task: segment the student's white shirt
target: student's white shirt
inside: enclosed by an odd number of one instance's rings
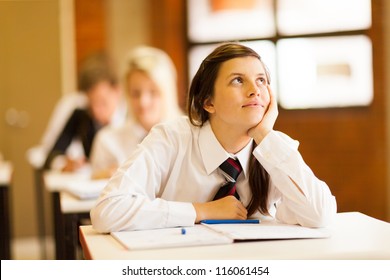
[[[124,125],[115,127],[109,126],[102,128],[97,134],[94,140],[90,157],[90,161],[93,173],[95,172],[118,166],[124,162],[131,154],[135,150],[137,146],[143,139],[147,135],[147,131],[139,124],[132,120],[128,120]]]
[[[225,180],[218,166],[230,156],[218,142],[208,122],[201,127],[193,126],[186,116],[176,121],[155,126],[133,154],[112,177],[91,212],[92,225],[98,232],[159,228],[182,226],[193,226],[196,218],[196,212],[191,202],[206,202],[211,200]],[[254,150],[253,154],[270,175],[269,213],[280,221],[290,224],[299,224],[310,227],[324,226],[330,222],[336,213],[336,202],[325,182],[316,178],[310,168],[306,165],[297,149],[299,143],[281,132],[271,131]],[[237,190],[244,205],[248,205],[251,194],[248,182],[249,159],[252,151],[252,141],[236,155],[244,169],[237,180]],[[265,218],[257,212],[253,217]],[[300,187],[304,194],[299,191],[294,182]]]

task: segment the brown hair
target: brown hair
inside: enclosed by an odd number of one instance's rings
[[[238,43],[227,43],[218,47],[204,59],[193,79],[190,87],[187,106],[187,110],[189,118],[192,124],[198,126],[202,126],[205,122],[209,120],[209,114],[204,108],[204,104],[209,98],[213,97],[214,91],[214,86],[220,67],[224,62],[234,58],[251,56],[259,59],[265,69],[268,82],[270,82],[270,77],[269,72],[266,67],[259,54],[250,48]],[[249,163],[249,183],[252,194],[252,199],[247,207],[248,213],[248,217],[258,210],[263,214],[269,214],[268,209],[269,175],[257,159],[252,154]],[[256,147],[254,142],[253,149]]]
[[[98,52],[89,55],[84,59],[79,71],[78,76],[78,89],[83,92],[87,92],[93,88],[97,84],[102,81],[106,81],[113,86],[117,85],[118,81],[117,74],[114,69],[113,64],[111,60],[107,54],[103,52]]]

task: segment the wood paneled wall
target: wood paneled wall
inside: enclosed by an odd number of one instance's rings
[[[186,21],[184,20],[185,8],[184,1],[180,0],[149,0],[149,4],[150,10],[148,15],[151,25],[151,40],[150,44],[167,52],[172,59],[176,67],[178,75],[179,103],[184,109],[188,81],[187,77],[186,38]],[[87,55],[96,51],[107,50],[106,21],[106,13],[105,9],[107,6],[105,2],[110,0],[75,0],[76,51],[77,63],[77,69],[79,69],[80,64]]]
[[[75,0],[75,35],[77,67],[78,70],[81,63],[85,57],[92,53],[107,50],[106,22],[105,1],[107,0]]]
[[[160,48],[167,52],[174,61],[178,74],[179,103],[182,108],[185,109],[186,96],[188,89],[187,64],[186,18],[185,17],[185,1],[181,0],[150,0],[151,4],[150,5],[151,9],[150,13],[151,29],[151,42],[153,46]]]

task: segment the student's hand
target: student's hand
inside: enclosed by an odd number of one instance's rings
[[[65,166],[63,167],[62,171],[65,172],[72,172],[76,171],[82,167],[86,164],[86,160],[83,156],[83,158],[76,159],[72,159],[67,157]]]
[[[214,201],[203,203],[193,203],[196,213],[196,223],[198,223],[202,220],[207,219],[238,219],[242,220],[247,219],[247,211],[243,204],[233,196],[227,196],[225,197]]]
[[[273,130],[273,127],[276,121],[278,114],[278,108],[276,99],[274,94],[270,86],[268,84],[267,89],[268,90],[270,97],[270,102],[268,108],[263,117],[263,118],[258,125],[248,130],[248,135],[255,140],[256,144],[259,144],[268,133]]]

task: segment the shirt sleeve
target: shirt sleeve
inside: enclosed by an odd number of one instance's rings
[[[123,164],[110,180],[107,186],[102,193],[95,206],[91,211],[91,219],[93,227],[100,232],[109,232],[127,230],[134,230],[183,226],[193,226],[196,218],[196,213],[192,203],[172,201],[166,200],[161,198],[172,164],[175,159],[176,149],[171,148],[178,145],[175,141],[174,137],[167,131],[157,127],[153,129],[127,161]]]
[[[280,192],[281,196],[279,201],[272,201],[277,204],[276,218],[284,223],[293,224],[298,224],[309,227],[324,227],[332,221],[337,211],[336,201],[329,188],[326,183],[318,179],[304,161],[298,150],[299,142],[280,132],[271,131],[254,150],[254,155],[270,175],[271,188],[275,188]]]

